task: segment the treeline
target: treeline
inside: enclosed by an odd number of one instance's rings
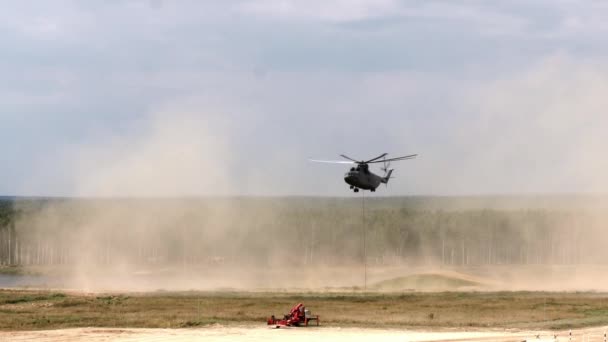
[[[10,200],[0,200],[0,264],[5,265],[17,264],[17,255],[15,246],[17,239],[16,229],[15,228],[16,214],[13,208],[13,202]]]
[[[66,265],[83,263],[104,265],[123,264],[157,265],[172,264],[197,265],[221,264],[256,265],[341,265],[361,262],[365,253],[368,263],[385,265],[438,263],[452,265],[535,264],[608,264],[608,231],[606,227],[608,216],[596,206],[591,209],[541,206],[530,209],[492,205],[493,209],[475,208],[470,199],[465,207],[457,202],[462,199],[405,198],[367,198],[364,211],[360,199],[312,198],[221,198],[217,199],[179,199],[149,200],[127,199],[10,199],[0,200],[0,264],[5,265]],[[441,206],[436,201],[451,201],[455,203]]]

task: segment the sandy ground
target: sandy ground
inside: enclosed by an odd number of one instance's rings
[[[363,341],[386,342],[397,341],[401,342],[444,341],[494,341],[498,342],[515,341],[569,341],[569,332],[560,332],[555,340],[551,332],[540,332],[540,338],[537,338],[538,332],[480,331],[445,331],[437,332],[423,331],[344,328],[329,328],[319,327],[274,329],[266,327],[227,327],[217,326],[195,329],[125,329],[81,328],[38,331],[0,332],[0,341],[178,341],[271,341],[309,342],[314,341]],[[605,327],[572,331],[572,341],[604,341]]]

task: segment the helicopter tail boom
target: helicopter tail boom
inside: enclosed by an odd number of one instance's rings
[[[389,180],[391,177],[391,175],[394,169],[389,169],[385,177],[384,176],[381,180],[382,183],[387,184]]]

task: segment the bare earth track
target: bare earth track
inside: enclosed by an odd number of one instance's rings
[[[217,342],[232,341],[283,341],[287,340],[296,342],[321,341],[373,341],[377,342],[408,341],[414,342],[447,341],[494,341],[499,342],[533,340],[540,341],[569,341],[569,332],[559,332],[556,339],[552,339],[555,333],[523,331],[518,332],[500,331],[442,331],[438,332],[424,331],[364,329],[352,328],[306,328],[272,329],[264,327],[247,326],[235,327],[218,326],[193,329],[121,329],[81,328],[18,332],[0,332],[0,341],[79,341],[119,341],[123,342],[138,341],[150,342],[155,341],[172,341],[179,342],[204,340]],[[572,331],[572,341],[603,341],[603,334],[605,327]]]

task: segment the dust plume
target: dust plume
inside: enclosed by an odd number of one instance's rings
[[[57,276],[49,285],[85,290],[133,290],[235,288],[265,288],[297,285],[298,287],[343,285],[337,279],[349,279],[348,270],[343,270],[338,277],[332,269],[323,271],[323,265],[312,252],[315,248],[310,240],[302,247],[301,240],[320,230],[306,217],[310,200],[301,200],[300,205],[293,207],[280,198],[251,198],[238,196],[240,187],[247,188],[250,177],[232,166],[239,165],[231,142],[238,130],[224,117],[166,109],[146,117],[136,131],[81,146],[69,147],[55,158],[69,167],[67,173],[71,191],[77,197],[19,200],[14,204],[19,215],[16,223],[17,241],[13,250],[17,263],[27,267],[42,268]],[[359,238],[342,237],[351,252],[339,256],[342,263],[353,264],[347,260],[357,254]],[[317,262],[316,271],[304,278],[289,265],[299,265]],[[256,184],[264,186],[264,179],[255,179]],[[295,222],[291,215],[297,215]]]
[[[599,157],[602,151],[601,128],[607,125],[599,109],[604,105],[605,70],[589,63],[576,67],[568,58],[554,57],[528,70],[500,79],[468,83],[456,96],[461,100],[456,107],[466,120],[443,133],[448,137],[427,150],[402,183],[426,184],[430,193],[455,193],[462,196],[369,197],[363,222],[360,197],[248,197],[242,189],[277,189],[302,174],[284,173],[282,178],[266,179],[261,172],[238,168],[244,157],[236,143],[241,128],[225,116],[169,109],[145,117],[137,129],[83,146],[71,147],[56,157],[58,163],[69,166],[65,181],[77,199],[23,200],[18,202],[16,255],[20,265],[53,266],[66,278],[63,286],[81,289],[198,289],[221,288],[259,289],[268,288],[361,288],[365,281],[362,269],[364,257],[369,267],[369,285],[399,277],[433,273],[456,278],[475,278],[481,289],[604,289],[608,255],[603,247],[608,241],[605,192],[607,164]],[[463,196],[470,188],[481,193],[511,193],[506,196]],[[400,140],[399,125],[394,125],[391,137]],[[291,145],[275,147],[288,153]],[[403,281],[408,290],[412,278]],[[365,230],[366,252],[362,249]]]
[[[61,280],[53,286],[92,291],[96,290],[285,289],[323,289],[341,291],[363,288],[382,290],[381,283],[391,282],[390,290],[511,290],[524,289],[547,290],[604,290],[608,257],[604,238],[606,217],[603,210],[591,210],[587,203],[598,199],[557,199],[549,197],[541,200],[517,197],[436,198],[432,197],[369,198],[366,216],[366,251],[364,255],[360,199],[291,197],[113,198],[22,200],[16,202],[20,212],[17,224],[16,262],[32,269],[52,270]],[[367,280],[362,266],[365,255],[367,262]],[[520,203],[526,203],[525,208],[515,208]],[[493,202],[493,209],[486,208],[488,202]]]

